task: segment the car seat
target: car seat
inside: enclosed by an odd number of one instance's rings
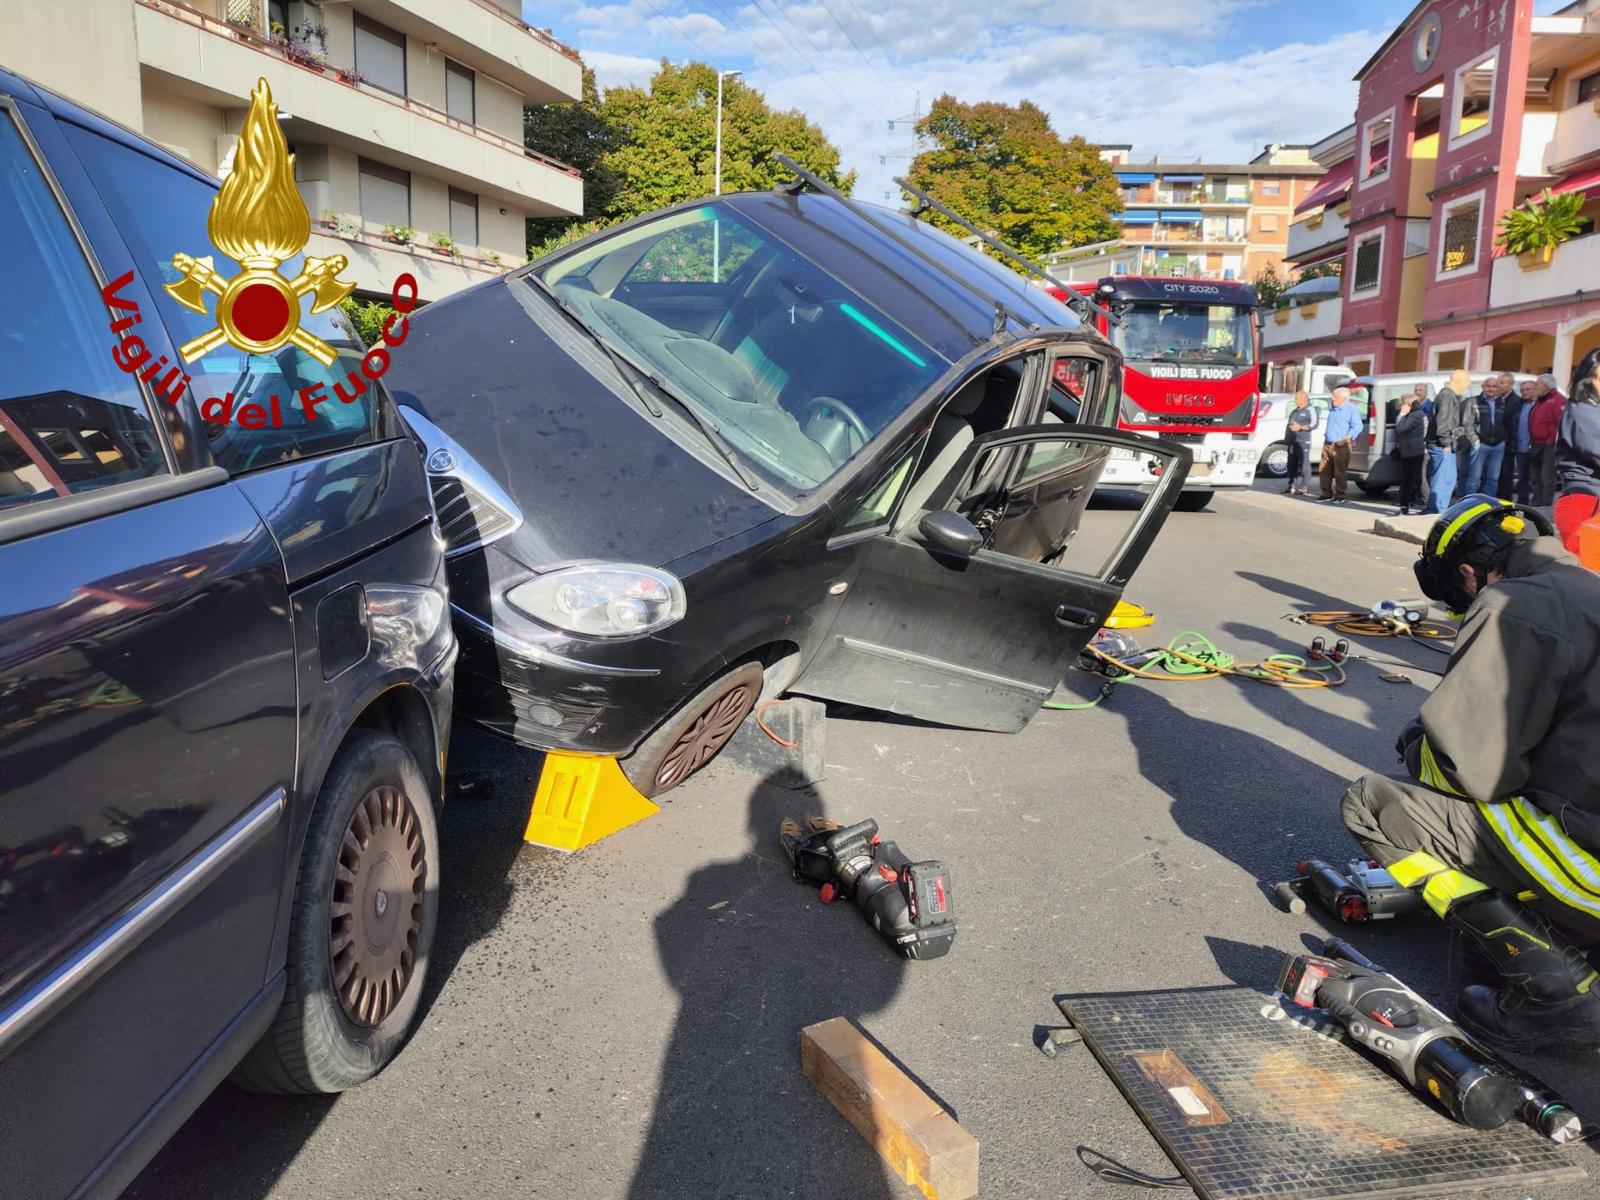
[[[950,398],[934,421],[922,457],[923,467],[906,492],[892,531],[898,533],[923,510],[932,494],[954,469],[975,436],[972,419],[987,398],[990,375],[982,374],[969,381]]]

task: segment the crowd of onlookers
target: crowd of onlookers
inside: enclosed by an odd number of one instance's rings
[[[1600,349],[1586,355],[1573,373],[1569,397],[1559,390],[1555,376],[1548,373],[1518,383],[1509,372],[1486,377],[1474,394],[1470,373],[1458,368],[1432,398],[1425,383],[1400,402],[1389,450],[1400,467],[1400,497],[1396,515],[1443,513],[1456,498],[1483,493],[1543,508],[1553,506],[1553,519],[1564,542],[1575,552],[1578,527],[1600,512]],[[1345,504],[1351,446],[1365,431],[1365,415],[1346,386],[1334,389],[1324,423],[1319,478],[1322,503]],[[1289,495],[1308,495],[1311,475],[1310,445],[1319,417],[1306,392],[1297,392],[1288,419]]]

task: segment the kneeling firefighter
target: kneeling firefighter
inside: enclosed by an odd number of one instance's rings
[[[1579,566],[1536,510],[1475,494],[1450,507],[1433,526],[1414,570],[1424,593],[1464,617],[1445,675],[1396,744],[1411,779],[1371,774],[1354,783],[1343,796],[1342,817],[1355,837],[1402,885],[1420,890],[1429,907],[1460,931],[1501,976],[1500,986],[1469,982],[1458,1000],[1463,1025],[1505,1048],[1600,1047],[1600,980],[1585,951],[1600,943],[1600,577]]]

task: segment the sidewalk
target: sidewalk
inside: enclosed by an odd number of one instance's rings
[[[1255,507],[1277,511],[1287,518],[1291,515],[1308,519],[1318,524],[1374,534],[1421,546],[1437,518],[1431,515],[1395,516],[1396,502],[1394,489],[1382,497],[1366,497],[1353,482],[1345,505],[1322,504],[1315,499],[1315,489],[1310,497],[1291,497],[1283,494],[1283,480],[1258,479],[1248,491],[1229,491],[1218,495],[1241,499]],[[1550,510],[1542,509],[1547,516]]]

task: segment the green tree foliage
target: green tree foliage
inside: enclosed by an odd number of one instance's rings
[[[1109,165],[1083,137],[1061,138],[1050,126],[1048,116],[1029,100],[1013,106],[991,101],[966,105],[947,93],[939,97],[917,127],[918,134],[931,139],[935,147],[916,156],[909,173],[910,180],[973,223],[993,233],[1030,256],[1110,239],[1118,235],[1118,226],[1110,217],[1122,207],[1117,181]]]
[[[676,66],[664,60],[648,87],[616,87],[607,90],[600,111],[617,140],[602,162],[618,185],[602,214],[616,221],[713,192],[715,169],[716,70],[702,62]],[[775,112],[758,91],[733,77],[724,81],[723,120],[723,191],[762,190],[792,176],[773,159],[781,151],[848,193],[856,173],[840,171],[840,154],[819,128],[797,110]]]
[[[340,309],[355,328],[364,348],[369,348],[382,338],[382,327],[385,320],[394,309],[377,301],[360,301],[353,298],[348,298],[340,302]]]
[[[564,233],[569,227],[593,222],[609,209],[618,189],[618,182],[607,165],[606,158],[620,144],[614,127],[605,116],[593,69],[585,66],[582,75],[582,98],[572,103],[524,107],[524,139],[526,147],[576,167],[583,175],[584,212],[578,220],[568,217],[530,218],[527,222],[527,237],[530,248]]]
[[[1272,265],[1268,264],[1261,269],[1252,281],[1256,291],[1260,305],[1265,308],[1277,308],[1283,293],[1290,285],[1277,271]]]

